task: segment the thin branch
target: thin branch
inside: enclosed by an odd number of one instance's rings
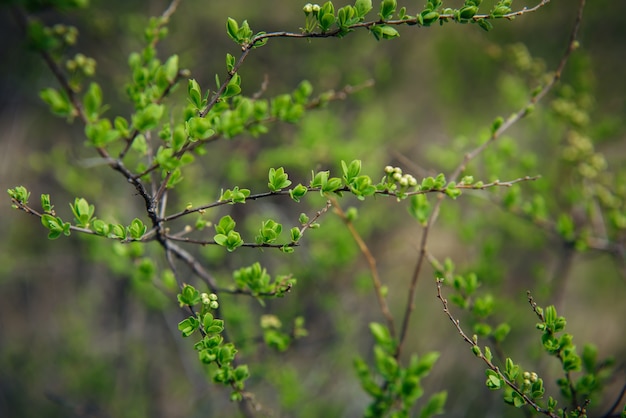
[[[580,0],[576,19],[568,41],[568,45],[551,79],[537,94],[532,97],[526,105],[502,124],[499,128],[494,131],[488,141],[466,154],[463,160],[449,177],[449,181],[456,181],[470,162],[477,157],[489,146],[499,138],[510,128],[528,114],[530,109],[544,97],[553,87],[560,78],[563,70],[569,58],[578,45],[577,38],[582,18],[585,0]],[[409,326],[411,315],[415,308],[415,295],[418,279],[424,262],[429,235],[433,225],[437,220],[444,196],[440,195],[424,227],[419,249],[417,262],[414,269],[409,288],[405,313],[402,324],[399,344],[396,351],[396,358],[400,357]],[[537,7],[545,5],[548,1],[543,1]]]
[[[525,181],[536,181],[541,176],[526,176],[510,181],[502,181],[496,180],[492,182],[483,184],[458,184],[454,187],[461,189],[480,190],[495,187],[510,187],[517,183]],[[161,220],[168,222],[189,214],[198,212],[202,213],[209,209],[225,205],[234,204],[229,200],[223,200],[193,208],[187,208],[184,210],[165,217]],[[248,196],[245,201],[266,198],[272,196],[290,196],[290,188],[285,190],[265,192]],[[435,193],[445,194],[449,187],[444,187],[440,189],[431,189],[417,190],[403,193],[402,196],[408,196],[420,194]],[[384,190],[379,190],[374,194],[399,198],[400,193],[394,191]],[[348,186],[344,186],[336,190],[336,192],[352,192]],[[307,192],[319,192],[321,188],[315,187],[307,187]]]
[[[165,234],[165,238],[169,240],[174,241],[193,244],[204,246],[209,245],[219,245],[213,240],[206,240],[183,237],[177,235],[173,235]],[[299,243],[295,242],[291,242],[282,244],[264,243],[259,243],[245,242],[240,245],[240,247],[255,248],[274,248],[279,249],[285,247],[296,247],[300,245]]]
[[[253,37],[248,44],[242,46],[244,53],[253,48],[258,43],[270,38],[329,38],[344,35],[346,30],[350,31],[356,29],[362,28],[369,29],[377,25],[399,26],[402,25],[420,25],[416,16],[412,18],[396,20],[382,20],[363,22],[358,23],[342,28],[337,28],[323,32],[304,32],[297,33],[285,31],[259,34]],[[541,0],[538,4],[530,8],[526,7],[517,11],[508,13],[498,17],[493,16],[489,14],[477,14],[470,18],[471,21],[504,19],[511,20],[517,17],[536,11],[550,3],[550,0]],[[445,21],[455,21],[455,14],[441,14],[438,20]]]
[[[326,92],[323,97],[319,96],[311,100],[304,106],[305,110],[310,110],[322,107],[327,103],[340,100],[345,100],[348,96],[366,88],[373,86],[374,80],[368,80],[365,82],[356,86],[347,85],[338,91],[334,91]],[[222,133],[216,133],[207,138],[199,140],[193,142],[189,141],[178,151],[173,155],[179,157],[188,152],[205,145],[223,138]],[[276,122],[280,119],[275,116],[270,116],[264,119],[251,121],[247,123],[243,129],[246,129],[253,125],[260,124],[268,124]],[[158,163],[153,163],[142,172],[134,176],[140,178],[160,167]]]
[[[386,320],[389,331],[392,338],[396,338],[396,333],[394,319],[389,309],[387,302],[383,293],[383,287],[377,267],[375,258],[362,238],[335,198],[331,199],[335,211],[345,224],[366,260],[369,266],[376,296],[382,313]]]
[[[617,414],[613,415],[622,404],[622,400],[626,395],[626,384],[624,384],[621,389],[620,393],[613,404],[612,404],[604,415],[602,415],[602,418],[607,418],[613,416],[618,416]]]
[[[482,353],[482,350],[475,340],[467,336],[460,325],[460,321],[454,317],[449,309],[447,299],[444,298],[442,294],[442,285],[443,279],[437,279],[436,283],[437,287],[437,297],[442,303],[444,313],[445,313],[453,324],[464,341],[468,343],[472,348],[473,353],[487,364],[488,368],[497,373],[501,380],[514,391],[523,398],[525,402],[538,412],[543,414],[552,418],[559,418],[559,416],[547,410],[542,408],[527,395],[513,382],[508,379],[504,375],[496,365]]]

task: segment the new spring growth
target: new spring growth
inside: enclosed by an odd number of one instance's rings
[[[308,16],[312,13],[316,13],[319,12],[320,8],[319,4],[314,4],[308,3],[303,6],[303,10],[306,16]]]
[[[523,374],[524,384],[528,386],[529,386],[533,383],[537,382],[538,381],[538,377],[537,373],[533,372],[524,372]]]
[[[384,170],[388,177],[392,179],[402,187],[413,187],[418,185],[417,181],[412,175],[408,174],[403,174],[402,169],[399,167],[386,166]]]
[[[219,303],[217,302],[218,296],[214,293],[209,294],[205,293],[201,293],[201,300],[204,305],[208,305],[209,308],[214,310],[219,308]]]

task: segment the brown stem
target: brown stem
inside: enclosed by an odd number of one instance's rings
[[[383,293],[383,288],[377,267],[375,258],[362,238],[335,198],[331,199],[335,211],[345,224],[366,260],[368,264],[372,277],[376,296],[382,313],[386,320],[389,331],[392,338],[396,338],[396,333],[394,319],[389,309],[387,302]]]

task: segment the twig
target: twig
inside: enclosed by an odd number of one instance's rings
[[[332,91],[328,96],[312,98],[304,107],[307,111],[318,108],[329,102],[341,100],[345,100],[349,95],[370,87],[374,84],[374,80],[368,80],[363,83],[355,86],[347,85],[338,91]],[[223,138],[222,133],[216,133],[207,138],[193,142],[189,141],[178,151],[173,155],[179,157],[188,152],[194,150],[199,147]],[[267,124],[275,122],[279,120],[277,116],[270,116],[264,119],[252,121],[246,124],[245,128],[249,128],[252,124]],[[160,167],[158,163],[153,163],[142,172],[134,176],[140,178]]]
[[[383,293],[383,288],[377,267],[375,258],[362,238],[335,198],[331,199],[335,211],[345,224],[359,248],[368,263],[371,274],[376,296],[382,313],[386,320],[389,331],[392,338],[396,338],[396,333],[394,319],[389,309],[387,302]]]
[[[624,397],[625,397],[626,393],[626,384],[624,384],[621,389],[620,393],[613,404],[612,404],[604,415],[602,415],[602,418],[608,418],[612,416],[617,416],[617,414],[615,415],[611,415],[621,406],[621,402]]]
[[[253,48],[257,43],[270,38],[284,37],[289,38],[329,38],[344,34],[345,29],[351,30],[362,28],[369,29],[374,26],[381,25],[397,26],[406,24],[419,25],[419,20],[415,16],[414,18],[395,20],[381,20],[356,23],[345,28],[337,28],[323,32],[312,32],[296,33],[284,31],[260,34],[252,38],[248,44],[241,47],[245,52]],[[551,0],[542,0],[537,4],[531,8],[526,7],[517,11],[508,13],[497,18],[488,14],[476,14],[470,20],[474,21],[485,20],[504,19],[511,20],[515,18],[538,10],[548,4]],[[450,20],[455,21],[455,14],[441,14],[438,20],[446,21]]]
[[[488,368],[497,373],[501,380],[514,391],[524,399],[524,401],[538,412],[543,414],[552,418],[559,418],[559,416],[547,410],[542,408],[520,389],[515,383],[510,381],[491,360],[485,357],[476,341],[467,336],[460,325],[460,321],[454,317],[448,307],[448,301],[442,296],[442,285],[443,279],[436,279],[437,291],[437,297],[442,303],[444,313],[446,314],[457,330],[465,342],[467,342],[472,348],[473,353],[487,364]]]

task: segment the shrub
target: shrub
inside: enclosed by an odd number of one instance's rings
[[[246,67],[253,57],[270,54],[290,39],[303,45],[368,34],[384,42],[432,25],[469,24],[462,33],[483,29],[491,34],[494,25],[541,15],[549,2],[514,10],[510,0],[498,0],[489,5],[467,0],[459,8],[431,0],[420,10],[384,0],[378,6],[367,0],[340,7],[331,3],[303,5],[303,26],[297,31],[256,31],[256,25],[230,16],[225,23],[226,34],[234,43],[213,85],[198,72],[185,69],[185,52],[161,55],[180,2],[175,0],[145,26],[143,47],[129,55],[125,106],[114,97],[122,85],[115,75],[106,81],[95,79],[98,60],[75,51],[79,33],[72,24],[46,24],[45,9],[82,14],[87,2],[25,3],[10,5],[30,48],[42,57],[59,86],[42,88],[40,96],[53,113],[80,127],[87,151],[71,145],[70,153],[90,156],[91,170],[71,165],[61,148],[35,158],[71,196],[70,211],[55,208],[56,196],[43,192],[34,206],[29,189],[19,185],[8,190],[13,207],[38,218],[52,240],[79,235],[76,256],[105,266],[118,283],[67,296],[70,303],[61,333],[69,348],[54,351],[63,375],[60,386],[47,390],[59,413],[97,408],[113,415],[152,416],[165,407],[168,415],[235,415],[220,399],[234,400],[242,416],[430,416],[462,410],[502,416],[501,404],[546,416],[617,416],[624,395],[609,386],[624,375],[613,359],[600,359],[598,345],[587,344],[579,351],[561,313],[566,284],[586,279],[572,276],[575,260],[593,252],[612,264],[609,277],[623,276],[625,219],[623,173],[614,169],[592,138],[615,137],[621,128],[608,118],[593,124],[592,70],[578,50],[584,0],[569,8],[578,11],[561,57],[553,66],[531,55],[523,43],[470,50],[471,38],[459,40],[453,54],[461,62],[468,62],[468,78],[460,77],[456,61],[410,87],[430,94],[439,82],[438,106],[451,103],[449,132],[458,137],[445,146],[411,148],[402,139],[392,157],[386,152],[402,134],[392,113],[403,104],[376,103],[371,80],[359,74],[348,58],[334,56],[329,43],[308,59],[305,71],[352,73],[353,81],[320,93],[306,80],[278,92],[288,83]],[[502,393],[503,402],[480,402],[459,393],[477,378],[459,362],[447,367],[437,361],[465,342],[484,365],[484,387]],[[97,323],[114,319],[124,335],[116,359],[105,342],[108,328]],[[461,237],[452,250],[437,249],[435,224],[441,218],[448,231]],[[379,63],[379,90],[398,90],[394,64]],[[384,47],[360,37],[349,46],[365,53]],[[439,304],[418,307],[418,283],[433,275],[420,292]],[[209,380],[228,389],[203,401]],[[434,335],[446,317],[453,323],[439,345]],[[180,393],[154,405],[159,394],[180,384]],[[514,111],[484,124],[484,113],[492,107],[499,113]],[[422,168],[415,152],[423,152],[437,169]],[[600,324],[600,316],[587,312],[577,320]],[[483,103],[482,90],[494,91],[496,104]],[[288,13],[288,7],[267,4],[267,13]],[[442,383],[426,379],[441,366]],[[19,346],[9,348],[7,356],[24,355]],[[440,61],[448,59],[450,48],[441,48]],[[560,80],[573,60],[573,68],[567,81]],[[481,196],[483,201],[466,203],[469,195]],[[70,370],[84,361],[89,371]],[[139,383],[147,389],[123,393]],[[183,317],[176,320],[174,296]],[[335,109],[349,120],[345,128]],[[411,126],[411,131],[423,135],[424,128]],[[165,329],[174,324],[175,339]],[[554,356],[557,368],[545,365]],[[473,106],[457,102],[466,96]],[[529,305],[521,308],[520,293]],[[554,261],[554,273],[544,266]],[[246,79],[259,81],[252,89]]]

